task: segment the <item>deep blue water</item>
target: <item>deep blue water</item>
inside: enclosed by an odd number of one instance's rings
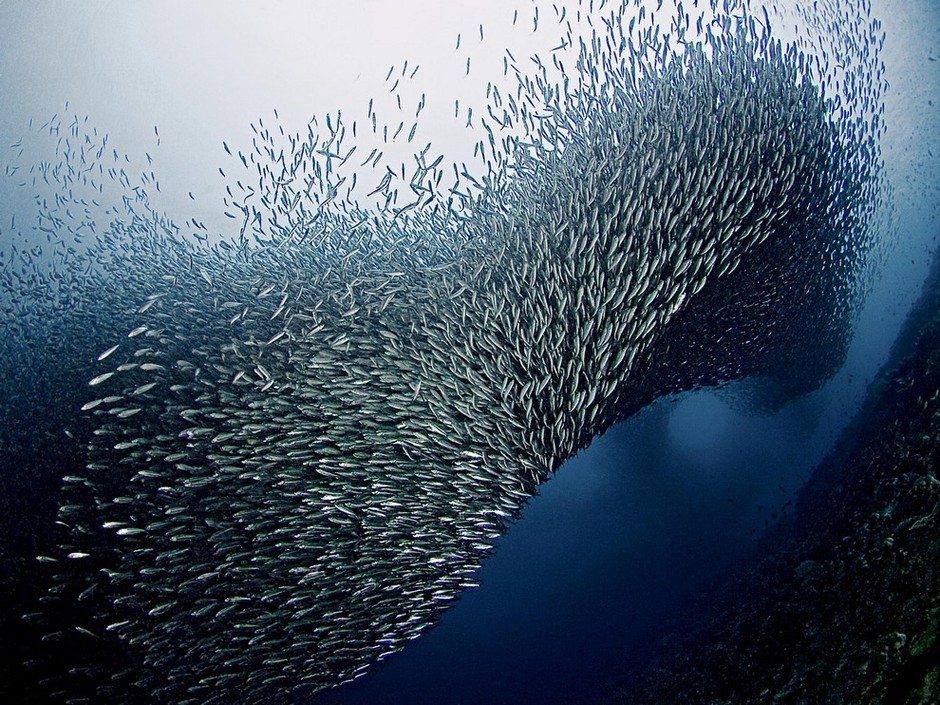
[[[641,663],[655,633],[683,601],[757,547],[761,532],[788,512],[793,491],[804,482],[813,456],[806,442],[819,427],[818,401],[802,399],[769,418],[737,414],[716,392],[704,391],[657,403],[626,423],[621,423],[564,466],[529,503],[520,519],[498,543],[496,552],[477,574],[482,587],[467,592],[436,628],[387,660],[374,674],[316,698],[313,702],[345,705],[532,703],[588,705],[609,694],[627,668]]]

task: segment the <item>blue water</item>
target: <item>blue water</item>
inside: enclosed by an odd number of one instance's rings
[[[735,412],[721,395],[705,390],[660,402],[610,431],[562,468],[527,506],[522,517],[499,542],[496,553],[477,574],[482,587],[470,591],[444,616],[441,625],[392,657],[373,674],[312,700],[320,704],[373,705],[407,703],[418,705],[541,703],[592,704],[611,692],[627,667],[641,663],[650,639],[683,601],[754,549],[763,530],[787,512],[793,491],[805,481],[812,455],[804,441],[818,431],[818,401],[800,400],[771,417],[751,417]]]

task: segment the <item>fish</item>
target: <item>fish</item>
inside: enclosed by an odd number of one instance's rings
[[[89,386],[96,386],[104,382],[113,376],[116,372],[107,372],[99,375],[95,377],[88,382]]]
[[[115,344],[97,356],[97,361],[101,362],[113,353],[119,346],[119,344]]]
[[[279,153],[276,127],[252,124],[253,144],[240,150],[254,171],[249,195],[232,176],[224,212],[241,212],[239,237],[223,246],[185,237],[168,217],[153,210],[119,171],[112,178],[131,195],[118,200],[108,229],[56,264],[48,299],[3,298],[4,314],[19,327],[2,344],[12,360],[69,360],[53,384],[80,423],[81,482],[62,481],[58,544],[40,554],[49,585],[38,622],[52,634],[91,635],[120,649],[133,667],[50,665],[52,689],[127,701],[143,691],[157,703],[286,703],[291,688],[321,691],[358,676],[429,629],[466,589],[498,538],[544,481],[599,434],[664,394],[775,371],[781,359],[800,359],[809,385],[825,376],[845,342],[881,192],[880,124],[875,118],[882,88],[860,80],[837,108],[824,89],[827,65],[872,67],[878,44],[867,34],[842,36],[816,69],[798,49],[778,44],[768,30],[736,17],[737,0],[728,0],[720,32],[684,33],[684,44],[666,49],[654,16],[621,3],[622,22],[599,23],[583,41],[578,67],[556,81],[538,58],[505,101],[491,90],[488,114],[504,116],[514,135],[491,141],[484,173],[454,163],[454,184],[430,184],[424,151],[415,154],[414,178],[371,155],[359,168],[381,171],[370,210],[343,198],[338,164],[348,137],[340,114],[312,123]],[[13,293],[36,280],[28,265],[7,268]],[[110,357],[122,340],[141,336],[133,363]],[[52,169],[49,178],[67,195],[75,171]],[[857,4],[834,0],[844,11],[865,14]],[[392,179],[415,192],[400,200]],[[20,336],[47,327],[58,336]]]

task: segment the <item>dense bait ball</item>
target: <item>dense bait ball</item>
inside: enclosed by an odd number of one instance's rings
[[[150,210],[145,197],[127,200],[104,234],[51,210],[44,221],[52,233],[81,232],[84,246],[61,254],[51,271],[32,265],[30,253],[15,252],[5,263],[7,316],[19,321],[6,353],[43,359],[37,340],[69,341],[73,363],[51,382],[83,417],[72,426],[85,469],[64,478],[59,551],[39,559],[48,565],[51,584],[35,623],[48,624],[50,652],[75,664],[45,684],[65,702],[288,703],[291,688],[323,689],[356,677],[424,631],[465,587],[496,539],[541,482],[592,438],[662,394],[752,375],[773,375],[783,360],[805,358],[805,378],[793,381],[794,394],[816,384],[840,361],[855,304],[879,192],[880,80],[875,29],[856,22],[825,52],[809,35],[788,46],[773,37],[771,15],[732,3],[692,22],[679,3],[668,27],[651,12],[627,2],[607,9],[589,37],[566,36],[567,47],[581,47],[574,66],[505,63],[519,75],[515,94],[490,93],[481,153],[490,167],[483,181],[463,171],[450,191],[441,188],[442,167],[420,151],[411,181],[389,169],[363,209],[351,198],[342,168],[351,158],[350,135],[339,114],[277,151],[272,130],[258,127],[255,151],[238,157],[259,179],[228,204],[241,229],[239,239],[212,245],[181,238],[174,223]],[[69,165],[107,160],[110,148],[86,136],[85,145],[64,154]],[[847,57],[863,57],[867,81],[833,68]],[[16,295],[33,282],[49,289],[28,302]],[[69,169],[52,175],[62,183],[84,173]]]

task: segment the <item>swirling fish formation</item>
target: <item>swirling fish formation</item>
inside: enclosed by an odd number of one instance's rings
[[[490,98],[492,124],[521,131],[498,147],[490,126],[490,176],[445,203],[433,186],[440,172],[419,153],[411,205],[365,210],[341,202],[335,164],[348,158],[338,116],[325,140],[298,137],[285,157],[263,147],[249,158],[262,175],[254,200],[268,210],[236,204],[245,217],[238,243],[195,244],[141,204],[71,260],[60,267],[98,292],[84,310],[98,344],[94,372],[83,377],[87,454],[84,470],[64,478],[59,552],[43,557],[52,580],[44,612],[68,615],[68,627],[53,623],[48,639],[76,652],[117,643],[127,664],[109,671],[91,658],[48,686],[67,702],[129,698],[162,703],[285,703],[293,687],[316,691],[356,677],[427,629],[465,587],[501,532],[543,480],[598,434],[661,394],[779,369],[787,357],[801,359],[813,381],[831,370],[843,347],[878,199],[879,73],[826,90],[821,81],[832,59],[773,39],[768,15],[721,13],[693,34],[680,5],[671,34],[627,2],[582,46],[575,70],[520,78],[515,96]],[[876,66],[876,27],[859,24],[844,50]],[[268,235],[248,242],[249,226]]]

